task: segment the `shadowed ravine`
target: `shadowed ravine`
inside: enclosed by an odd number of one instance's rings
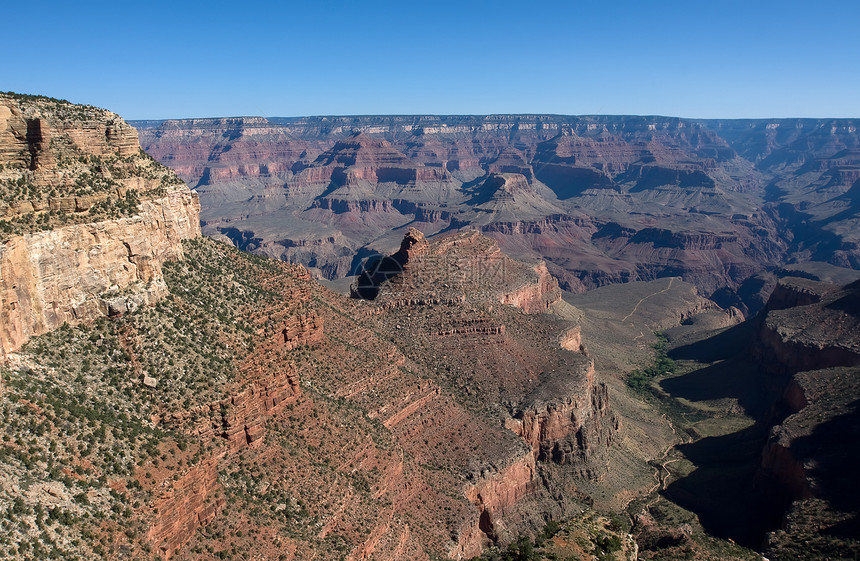
[[[707,532],[753,549],[762,548],[766,533],[779,527],[788,502],[777,494],[771,482],[760,476],[761,453],[766,443],[774,412],[772,407],[780,393],[767,389],[761,379],[758,367],[749,354],[749,346],[756,322],[748,321],[699,342],[674,349],[669,356],[700,366],[684,374],[660,380],[659,387],[667,394],[679,425],[693,441],[677,445],[668,462],[684,460],[693,466],[694,471],[684,476],[673,475],[670,482],[660,494],[665,498],[696,513]],[[702,435],[696,429],[696,420],[702,419],[703,413],[694,411],[697,406],[705,408],[714,403],[725,403],[727,399],[737,404],[717,422],[716,435]],[[732,425],[742,423],[743,429],[731,430]]]

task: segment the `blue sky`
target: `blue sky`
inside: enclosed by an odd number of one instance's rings
[[[287,116],[334,114],[477,114],[500,113],[639,114],[709,118],[754,117],[860,117],[860,1],[666,1],[472,2],[468,1],[271,3],[248,0],[241,2],[114,2],[14,2],[4,6],[2,25],[6,55],[0,68],[0,90],[43,94],[107,108],[131,119],[250,115]]]

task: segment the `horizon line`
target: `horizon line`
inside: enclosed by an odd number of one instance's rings
[[[294,115],[295,116],[279,115],[270,116],[249,114],[243,115],[229,115],[198,117],[131,118],[123,117],[128,122],[138,122],[155,121],[159,122],[172,121],[232,119],[249,119],[260,118],[268,120],[275,119],[355,118],[382,117],[388,118],[419,117],[434,117],[439,118],[456,117],[463,118],[516,117],[601,118],[635,117],[646,118],[674,119],[690,121],[761,121],[814,120],[818,121],[839,120],[860,120],[860,117],[819,116],[745,117],[686,117],[674,115],[656,114],[622,113],[554,113],[521,112],[517,113],[365,113],[345,113]]]

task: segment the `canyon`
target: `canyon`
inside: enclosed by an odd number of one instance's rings
[[[137,148],[133,130],[114,114],[57,100],[6,94],[7,119],[2,173],[9,205],[0,281],[4,288],[2,423],[7,430],[0,463],[0,503],[15,524],[1,545],[5,556],[29,558],[27,551],[72,557],[135,556],[178,559],[238,553],[261,546],[258,535],[272,535],[265,550],[289,559],[317,555],[358,559],[426,559],[433,554],[465,559],[544,527],[547,516],[566,518],[582,506],[582,495],[553,491],[605,472],[607,451],[621,425],[591,359],[558,343],[571,324],[544,313],[562,304],[560,287],[542,262],[523,263],[507,257],[494,240],[470,231],[428,242],[420,230],[409,230],[394,256],[403,270],[380,285],[374,301],[338,295],[314,282],[304,266],[257,258],[199,236],[197,195]],[[20,446],[30,427],[39,436]],[[72,193],[76,205],[58,204]]]
[[[200,236],[198,198],[179,178],[141,152],[136,131],[114,114],[96,108],[57,104],[47,100],[23,102],[4,94],[0,98],[0,176],[6,200],[0,203],[0,213],[4,218],[4,238],[0,244],[0,356],[16,350],[32,336],[50,331],[66,323],[87,321],[155,301],[167,292],[160,270],[165,261],[182,257],[181,240]],[[137,213],[132,216],[102,216],[94,207],[131,198],[135,201]],[[105,167],[100,182],[92,181],[92,165]],[[11,199],[13,189],[27,198]]]
[[[563,518],[579,510],[583,498],[572,491],[561,496],[551,490],[558,484],[572,490],[578,477],[597,477],[606,470],[606,455],[620,424],[590,357],[563,348],[552,334],[562,325],[540,312],[560,302],[560,291],[534,265],[518,263],[503,255],[494,241],[472,232],[428,243],[414,230],[403,243],[410,256],[400,276],[385,285],[373,302],[338,295],[313,282],[304,267],[254,260],[220,243],[200,239],[185,243],[184,259],[163,266],[169,294],[161,302],[94,323],[69,327],[36,338],[11,357],[14,371],[49,383],[54,356],[83,336],[103,343],[79,352],[101,385],[137,396],[130,415],[162,435],[152,456],[136,452],[130,474],[102,462],[108,451],[97,451],[84,478],[97,491],[101,474],[118,486],[108,503],[137,505],[115,531],[100,525],[93,529],[111,546],[140,554],[153,550],[162,559],[198,558],[202,548],[239,552],[260,547],[257,533],[274,532],[266,551],[294,559],[329,551],[333,558],[426,559],[430,550],[454,558],[472,558],[494,543],[509,543],[522,533],[542,529],[547,513]],[[225,380],[211,372],[174,376],[169,362],[158,369],[144,368],[148,348],[171,349],[182,330],[162,340],[155,326],[177,321],[163,307],[189,308],[189,318],[215,304],[243,314],[208,318],[217,337],[196,339],[194,350],[178,352],[203,355],[228,348],[234,364]],[[220,285],[229,274],[254,294],[239,301],[214,299],[209,288],[188,293],[187,278],[208,286]],[[484,279],[482,291],[467,291],[455,282],[473,277],[474,265],[488,259],[502,261],[503,276]],[[124,409],[130,406],[102,388],[94,399]],[[58,426],[47,433],[59,451],[71,446]],[[153,384],[135,375],[109,375],[114,368],[149,371]],[[115,347],[126,348],[133,360],[119,364],[112,360]],[[443,263],[462,269],[438,285]],[[211,401],[195,390],[195,379],[210,384]],[[46,477],[39,463],[26,468],[32,477]],[[9,476],[22,468],[14,461],[4,464]],[[40,422],[53,425],[59,406]],[[52,393],[70,391],[59,380]],[[83,509],[98,513],[98,500]],[[82,368],[65,362],[61,370]],[[241,329],[230,331],[233,316]],[[548,335],[534,340],[535,330]],[[471,359],[484,363],[472,369]]]
[[[38,96],[0,94],[0,428],[0,510],[3,514],[2,558],[136,558],[166,560],[241,558],[387,560],[496,558],[535,543],[530,559],[551,559],[555,547],[604,558],[761,559],[790,559],[801,551],[853,555],[858,506],[842,444],[856,432],[858,284],[856,244],[857,134],[852,120],[700,121],[658,117],[565,117],[561,116],[241,118],[138,122],[142,152],[135,129],[111,112]],[[736,499],[754,484],[772,503],[745,513]],[[668,366],[638,390],[629,381],[649,362]],[[763,513],[776,517],[743,534],[736,526]]]
[[[792,263],[820,261],[846,267],[858,267],[858,190],[860,143],[855,119],[698,120],[664,117],[521,115],[459,116],[403,116],[276,118],[247,117],[136,122],[144,148],[200,192],[204,234],[229,241],[243,249],[308,266],[318,278],[335,279],[357,274],[358,259],[391,250],[408,227],[418,227],[427,235],[473,228],[498,241],[504,251],[520,259],[542,258],[563,289],[578,292],[613,283],[680,275],[724,307],[735,306],[748,315],[764,305],[760,297],[750,297],[756,274]]]
[[[859,502],[846,474],[851,472],[855,454],[843,446],[855,436],[858,363],[856,326],[860,313],[857,303],[857,279],[855,271],[824,269],[782,271],[763,311],[753,319],[714,329],[709,336],[689,338],[695,323],[710,321],[701,316],[665,332],[672,348],[667,355],[677,360],[679,373],[669,373],[657,383],[657,395],[666,400],[678,429],[686,434],[683,442],[665,455],[661,469],[665,471],[663,498],[696,512],[709,533],[758,549],[767,559],[846,559],[856,554],[856,517]],[[646,536],[636,542],[648,550]],[[644,527],[654,523],[643,514]]]

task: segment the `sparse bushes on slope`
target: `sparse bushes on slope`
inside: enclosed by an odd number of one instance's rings
[[[281,266],[207,239],[184,241],[186,260],[165,265],[164,274],[170,293],[158,305],[87,325],[67,326],[30,340],[20,353],[21,362],[0,368],[0,518],[0,559],[83,559],[116,557],[120,549],[142,552],[137,558],[147,559],[145,537],[148,522],[139,512],[153,497],[153,485],[169,469],[178,473],[200,461],[206,451],[191,437],[153,424],[153,415],[182,410],[223,398],[225,386],[237,377],[237,358],[251,346],[251,337],[259,326],[250,324],[251,310],[273,306],[277,296],[262,284],[260,271]],[[155,389],[142,384],[144,374],[158,380]]]

